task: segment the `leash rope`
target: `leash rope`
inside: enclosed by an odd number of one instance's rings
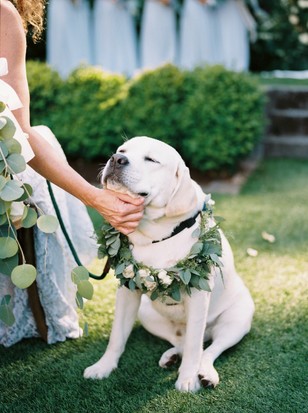
[[[83,266],[83,265],[80,260],[72,242],[66,229],[63,220],[56,200],[54,194],[51,184],[48,180],[46,180],[48,189],[54,209],[64,236],[68,244],[70,250],[73,256],[75,261],[78,265],[79,266]],[[101,275],[96,275],[89,272],[89,276],[94,279],[99,280],[101,280],[105,278],[108,273],[110,268],[109,261],[108,259],[107,262],[105,266]]]

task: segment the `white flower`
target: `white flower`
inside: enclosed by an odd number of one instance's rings
[[[308,33],[303,33],[298,36],[299,38],[299,40],[302,44],[307,45],[308,43]]]
[[[135,274],[134,275],[134,271],[133,264],[131,264],[127,266],[123,271],[123,273],[122,273],[125,278],[133,278]]]
[[[143,279],[149,276],[150,275],[150,271],[147,269],[140,269],[138,272],[139,275],[141,279]]]
[[[266,232],[267,231],[262,231],[262,235],[261,233],[263,239],[271,243],[274,243],[275,241],[275,236]]]
[[[142,279],[142,281],[144,285],[147,289],[147,290],[152,291],[156,288],[157,284],[155,281],[153,276],[147,276],[147,277]]]
[[[172,283],[172,279],[167,273],[165,270],[160,270],[158,274],[158,277],[162,284],[166,286],[168,286]]]
[[[298,2],[298,6],[301,8],[307,8],[308,6],[308,0],[299,0]]]
[[[294,25],[297,25],[299,22],[299,17],[297,15],[293,14],[289,16],[289,22]]]

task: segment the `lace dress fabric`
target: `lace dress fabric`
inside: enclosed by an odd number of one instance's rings
[[[48,344],[63,341],[67,338],[76,338],[81,335],[75,303],[75,287],[71,280],[71,271],[76,265],[60,227],[54,234],[47,234],[35,229],[35,250],[37,273],[37,284],[39,296],[46,318],[46,322],[48,329]],[[64,223],[79,256],[84,265],[88,264],[97,256],[97,247],[92,223],[85,207],[79,200],[57,187],[53,185],[53,189]],[[27,290],[21,290],[13,285],[9,276],[0,273],[0,300],[7,294],[12,296],[13,311],[16,321],[10,328],[0,320],[0,345],[10,346],[25,338],[39,336],[34,318],[30,309]],[[32,199],[39,208],[46,214],[56,215],[51,201],[45,179],[34,171],[31,167],[27,166],[26,170],[17,176],[22,180],[30,184],[33,189]],[[58,151],[59,155],[65,158],[64,154],[58,142],[50,129],[44,126],[37,126],[37,131]],[[3,59],[0,59],[0,75],[4,73],[3,68]],[[17,100],[9,109],[15,109]],[[11,95],[15,93],[11,88]],[[3,80],[0,86],[4,86]],[[13,101],[11,96],[9,101]]]

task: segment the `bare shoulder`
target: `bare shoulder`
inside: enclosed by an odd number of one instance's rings
[[[17,10],[13,4],[10,1],[6,0],[0,0],[0,18],[1,22],[0,29],[2,34],[4,35],[8,33],[9,32],[14,32],[19,31],[23,31],[23,27],[21,18]]]

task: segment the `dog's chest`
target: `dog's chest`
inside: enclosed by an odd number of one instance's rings
[[[166,269],[176,265],[180,261],[184,259],[189,253],[193,244],[198,240],[192,237],[193,232],[197,228],[198,224],[197,223],[192,227],[186,229],[174,236],[163,241],[153,243],[145,245],[135,245],[132,250],[133,257],[138,262],[157,269]]]

